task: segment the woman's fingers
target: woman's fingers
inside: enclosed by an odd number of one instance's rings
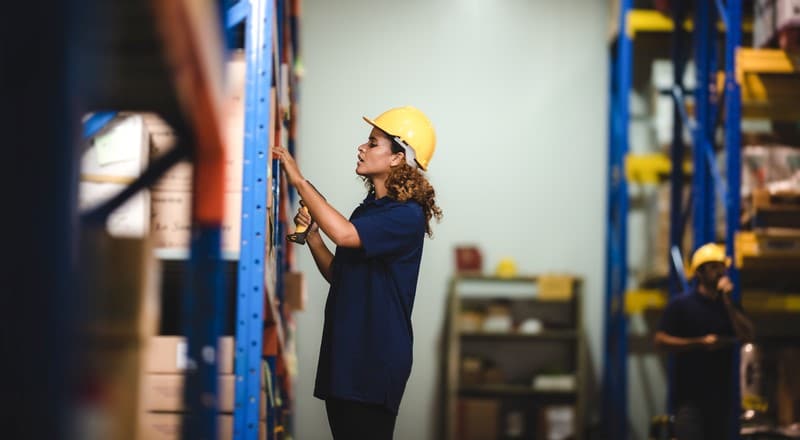
[[[300,207],[297,212],[295,219],[295,223],[299,225],[307,226],[312,223],[312,219],[306,207]]]
[[[287,149],[281,146],[273,146],[273,158],[278,159],[281,163],[282,167],[288,178],[291,185],[296,186],[298,182],[302,181],[302,176],[298,167],[294,159]]]

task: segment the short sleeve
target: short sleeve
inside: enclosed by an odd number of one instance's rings
[[[673,336],[682,336],[679,334],[680,330],[681,309],[679,301],[674,300],[669,302],[669,303],[665,309],[659,324],[658,330]]]
[[[358,232],[361,243],[367,257],[372,257],[390,255],[405,252],[419,245],[419,241],[424,232],[424,219],[421,208],[418,204],[411,202],[393,204],[383,209],[355,218],[352,222]]]

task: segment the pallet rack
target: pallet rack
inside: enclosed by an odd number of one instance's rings
[[[17,85],[9,89],[7,108],[20,108],[19,125],[8,130],[10,144],[27,145],[13,153],[10,179],[33,183],[11,200],[27,213],[14,221],[13,248],[28,249],[41,261],[35,274],[27,267],[12,268],[7,287],[25,294],[23,300],[5,307],[5,334],[18,334],[21,360],[4,382],[13,395],[23,396],[11,431],[15,438],[66,438],[71,406],[75,403],[72,352],[80,347],[76,318],[81,307],[76,271],[79,225],[103,225],[107,217],[133,195],[152,184],[172,166],[189,157],[193,163],[192,239],[188,255],[169,254],[163,258],[188,260],[182,309],[183,334],[188,338],[188,357],[197,367],[187,375],[184,399],[186,410],[194,415],[182,426],[182,438],[217,439],[217,359],[207,353],[221,334],[226,305],[223,279],[226,260],[238,259],[238,282],[235,362],[237,375],[234,439],[258,439],[260,391],[266,373],[272,388],[265,438],[286,438],[291,426],[291,380],[283,332],[292,329],[291,315],[282,307],[282,277],[290,263],[285,237],[289,194],[268,147],[282,141],[294,148],[294,105],[296,82],[293,68],[298,56],[299,0],[175,1],[126,0],[113,2],[69,0],[46,6],[20,3],[12,6],[9,16],[36,17],[42,29],[29,39],[15,38],[28,33],[22,19],[12,24],[8,54],[17,58],[4,60],[4,74]],[[78,128],[84,114],[94,112],[83,123],[83,137],[91,137],[113,119],[117,110],[157,112],[175,131],[179,141],[174,149],[158,159],[120,193],[88,212],[77,211],[77,155],[81,139]],[[247,72],[241,250],[239,256],[221,253],[224,175],[223,96],[226,47],[234,44],[237,29],[244,29]],[[287,99],[272,103],[269,91],[278,89]],[[46,363],[40,352],[47,346]],[[46,130],[33,126],[45,122]]]
[[[681,244],[687,222],[691,217],[693,229],[693,248],[716,240],[715,225],[716,200],[723,201],[725,208],[725,241],[728,255],[737,263],[731,269],[730,274],[736,287],[733,295],[734,301],[741,301],[752,314],[797,311],[795,296],[764,294],[742,297],[741,267],[744,258],[754,256],[753,234],[740,232],[740,193],[742,165],[741,142],[741,120],[743,116],[770,118],[797,119],[797,108],[779,95],[767,93],[759,77],[761,73],[788,74],[797,72],[785,53],[779,50],[742,48],[742,32],[751,26],[743,20],[742,1],[693,2],[694,18],[687,21],[687,1],[672,2],[671,19],[656,11],[634,9],[632,0],[622,0],[620,4],[615,36],[612,46],[610,157],[609,165],[608,242],[604,368],[604,430],[608,438],[628,438],[627,371],[628,342],[627,313],[664,307],[668,297],[688,289],[682,266],[687,253],[694,249],[682,249]],[[632,84],[634,38],[638,32],[671,32],[674,85],[671,92],[674,101],[672,141],[669,157],[638,157],[629,154],[628,135],[629,106],[628,97]],[[626,254],[627,246],[628,181],[651,182],[659,176],[669,176],[671,195],[670,203],[669,268],[668,291],[629,289]],[[694,119],[688,118],[684,96],[689,93],[682,84],[688,49],[692,49],[697,70],[696,115]],[[719,122],[724,128],[725,176],[718,170],[714,153],[714,136]],[[682,142],[683,127],[691,129],[693,149],[690,167],[685,162],[686,147]],[[716,44],[720,35],[724,36],[723,72],[718,74]],[[688,206],[683,205],[682,187],[691,173],[691,194]],[[736,403],[735,414],[739,411],[739,373],[731,381]],[[688,48],[684,42],[687,31],[693,31],[692,44]],[[736,434],[739,429],[739,421],[737,417],[731,423]],[[734,360],[737,373],[739,359]]]

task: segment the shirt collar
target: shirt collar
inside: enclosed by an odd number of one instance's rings
[[[394,201],[393,199],[388,196],[385,196],[381,198],[377,199],[374,193],[369,193],[362,203],[362,205],[366,205],[383,206]]]

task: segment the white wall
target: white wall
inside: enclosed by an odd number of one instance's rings
[[[484,252],[485,268],[491,271],[502,256],[515,257],[522,272],[567,271],[585,276],[585,318],[596,368],[600,367],[605,227],[607,124],[607,89],[606,2],[594,0],[404,0],[304,0],[302,54],[306,72],[301,95],[300,165],[304,174],[347,216],[365,194],[355,174],[356,148],[370,132],[361,115],[374,116],[391,107],[410,104],[421,108],[432,120],[438,132],[438,148],[428,174],[435,187],[445,217],[426,244],[413,319],[415,334],[415,364],[398,419],[396,439],[433,439],[437,420],[438,359],[447,280],[453,269],[452,248],[459,243],[477,243]],[[323,404],[312,396],[327,288],[305,249],[299,249],[298,266],[308,274],[309,309],[298,317],[297,439],[303,440],[330,439]]]

